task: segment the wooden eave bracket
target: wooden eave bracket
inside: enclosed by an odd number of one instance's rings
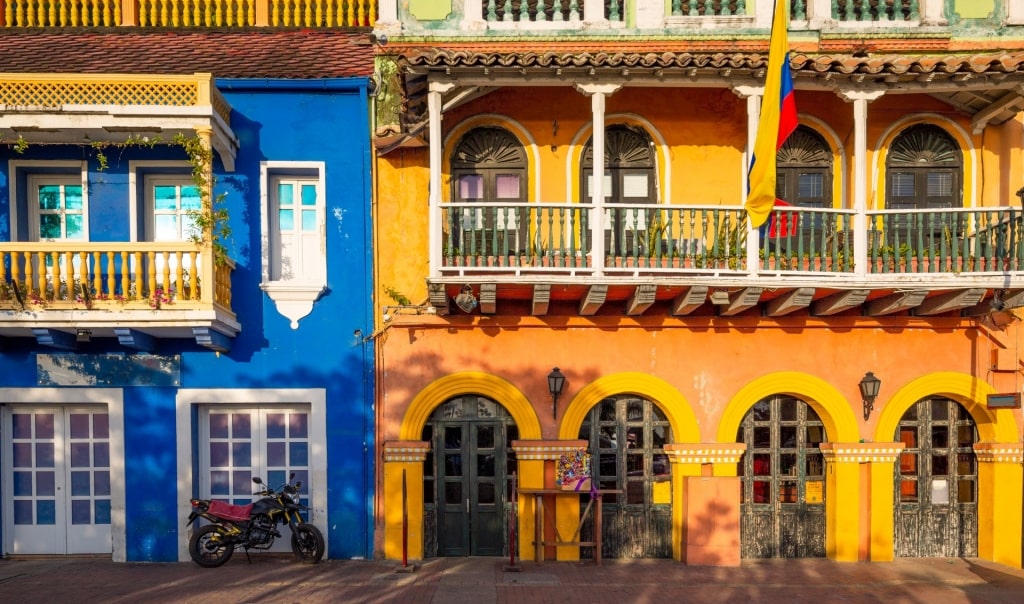
[[[634,290],[627,301],[626,306],[626,315],[631,316],[640,315],[650,307],[656,301],[657,285],[653,284],[640,284]]]
[[[738,314],[756,305],[764,288],[756,287],[748,287],[736,293],[730,294],[729,304],[722,306],[719,311],[719,316],[730,316]]]
[[[590,286],[586,294],[580,303],[578,311],[579,315],[587,316],[595,314],[605,302],[609,285],[601,284]]]
[[[671,307],[671,314],[677,316],[689,314],[704,304],[707,298],[709,287],[700,285],[690,287],[690,288],[676,297],[672,302]]]
[[[869,294],[870,290],[862,289],[840,292],[817,301],[811,305],[811,314],[815,316],[827,316],[839,313],[863,304]]]
[[[531,311],[532,315],[537,316],[546,315],[549,309],[551,284],[535,284],[533,287],[533,293]]]
[[[793,290],[774,299],[766,305],[766,314],[770,317],[778,317],[808,307],[812,301],[815,292],[815,288],[806,287]]]
[[[927,291],[922,290],[918,291],[898,292],[870,302],[865,305],[865,315],[870,316],[880,316],[895,313],[920,306],[927,296]]]

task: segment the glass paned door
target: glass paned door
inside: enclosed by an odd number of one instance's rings
[[[10,486],[7,509],[11,510],[12,524],[11,554],[67,554],[108,553],[112,551],[111,530],[110,450],[108,416],[104,409],[67,409],[59,408],[20,409],[11,413],[4,439],[10,445],[2,453],[11,460],[8,482]]]
[[[272,488],[276,488],[288,481],[290,474],[295,473],[294,481],[301,481],[302,504],[307,505],[311,490],[310,477],[309,409],[297,408],[209,408],[204,411],[201,422],[200,462],[201,466],[200,497],[242,505],[252,502],[256,488],[252,481],[253,477],[260,477]],[[288,540],[277,540],[273,551],[288,551]]]

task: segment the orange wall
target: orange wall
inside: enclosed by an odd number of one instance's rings
[[[753,380],[770,373],[789,371],[809,373],[836,387],[849,401],[857,418],[862,418],[858,381],[870,369],[882,380],[881,392],[870,421],[861,427],[861,438],[871,439],[884,402],[908,382],[933,372],[948,371],[970,374],[990,383],[988,369],[992,349],[999,346],[974,326],[973,320],[892,318],[888,320],[831,317],[829,326],[819,319],[694,318],[643,317],[635,320],[612,317],[581,318],[565,316],[533,317],[397,317],[381,338],[378,357],[381,442],[395,439],[408,402],[435,379],[459,371],[483,371],[510,381],[534,404],[546,438],[557,438],[545,376],[556,365],[567,377],[566,389],[561,398],[559,417],[574,395],[593,380],[618,372],[641,372],[661,378],[678,390],[694,409],[702,442],[715,442],[721,412],[738,391]],[[407,325],[413,321],[431,325]]]

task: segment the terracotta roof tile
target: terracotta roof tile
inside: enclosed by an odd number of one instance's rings
[[[266,78],[303,79],[369,76],[374,70],[373,50],[365,31],[260,30],[202,31],[174,30],[166,31],[80,30],[71,32],[64,30],[5,31],[0,37],[0,71],[39,73],[138,73],[180,74],[207,72],[222,78]]]

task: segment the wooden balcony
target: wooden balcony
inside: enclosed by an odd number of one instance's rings
[[[60,348],[75,349],[77,334],[86,333],[92,338],[116,337],[123,346],[149,351],[163,338],[193,338],[201,345],[220,351],[230,350],[230,339],[241,330],[231,307],[231,275],[235,264],[229,259],[214,263],[213,255],[194,243],[180,242],[97,243],[37,242],[33,243],[0,243],[0,337],[34,337],[41,343]]]
[[[529,302],[531,314],[546,314],[548,304],[557,299],[575,303],[580,314],[595,314],[606,302],[625,300],[626,314],[638,314],[663,301],[676,316],[715,309],[718,314],[739,314],[762,304],[771,317],[798,311],[821,315],[859,308],[867,315],[883,315],[906,311],[921,315],[982,311],[995,295],[1002,301],[1024,288],[1024,214],[1019,206],[998,208],[867,211],[860,216],[854,210],[791,208],[776,211],[763,229],[750,230],[742,207],[606,204],[600,217],[591,205],[571,203],[441,204],[443,235],[430,280],[433,304],[445,313],[451,300],[468,285],[480,299],[480,313],[496,313],[498,301]]]

